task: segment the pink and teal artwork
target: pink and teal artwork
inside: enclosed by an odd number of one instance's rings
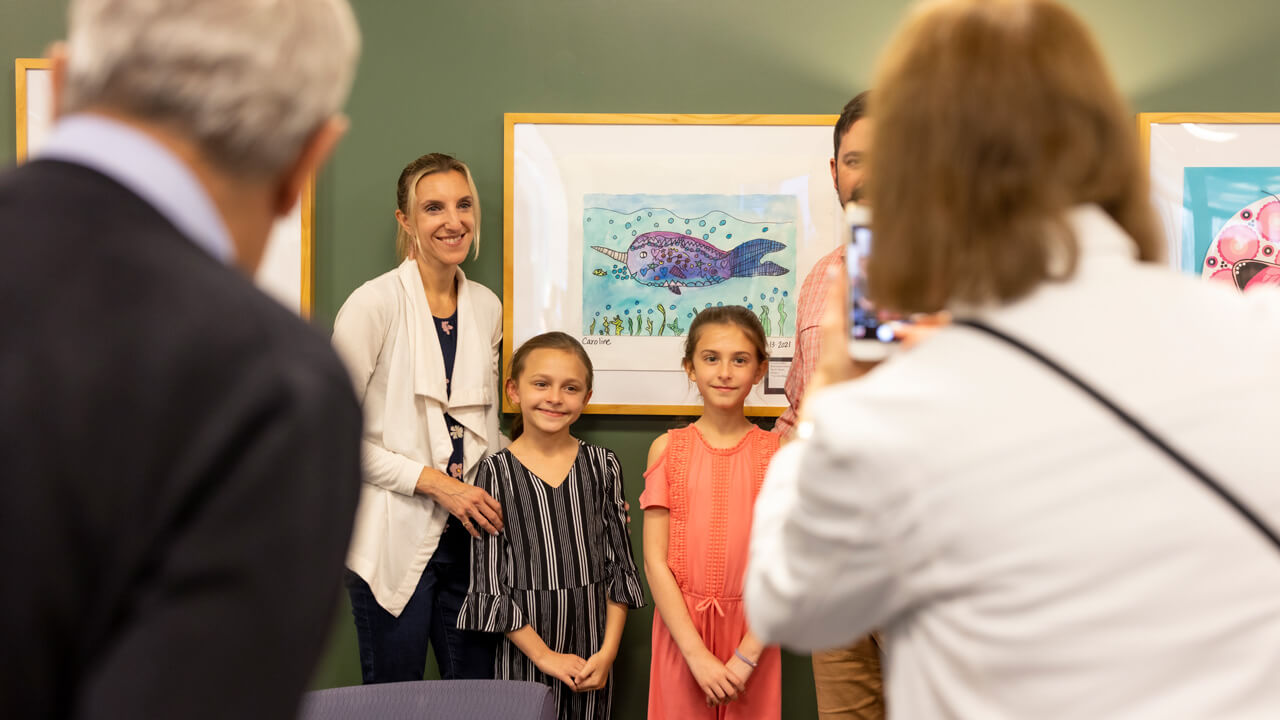
[[[1277,261],[1280,253],[1280,167],[1191,167],[1184,170],[1183,205],[1186,219],[1183,223],[1183,252],[1178,265],[1187,272],[1199,274],[1209,280],[1231,284],[1242,291],[1265,285],[1280,285],[1280,265]]]
[[[789,322],[794,316],[797,204],[795,195],[621,195],[591,194],[584,196],[582,265],[583,334],[652,337],[683,335],[698,310],[738,303],[758,314],[768,336],[785,337],[795,333]]]

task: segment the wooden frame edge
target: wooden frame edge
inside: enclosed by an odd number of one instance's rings
[[[510,403],[505,391],[505,370],[509,366],[512,353],[513,331],[512,303],[507,300],[514,297],[514,247],[514,128],[517,114],[505,113],[503,128],[503,150],[504,162],[503,173],[504,223],[503,266],[503,339],[501,357],[501,365],[498,369],[502,411],[508,413],[515,413],[515,407]]]
[[[314,286],[315,250],[316,241],[315,228],[316,174],[312,174],[305,183],[301,195],[301,210],[300,287],[300,315],[306,319],[311,319],[314,312],[315,290]]]
[[[1149,165],[1151,125],[1159,124],[1280,124],[1280,113],[1268,112],[1143,112],[1136,115],[1138,137],[1142,156]]]
[[[17,58],[14,62],[16,106],[15,129],[15,163],[21,163],[25,161],[28,153],[27,140],[27,81],[26,74],[28,70],[50,70],[52,66],[52,61],[46,58]]]
[[[590,415],[668,416],[700,416],[704,410],[702,405],[636,405],[614,404],[590,404],[583,410],[583,414]],[[761,406],[748,407],[744,408],[744,414],[749,417],[778,417],[787,409],[783,407]],[[504,409],[504,412],[515,413],[514,409],[509,411]]]
[[[825,125],[834,125],[839,118],[838,114],[659,114],[634,113],[504,113],[504,121],[508,128],[520,123],[547,124],[700,125],[820,126]]]

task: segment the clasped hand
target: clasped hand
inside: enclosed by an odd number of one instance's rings
[[[709,651],[705,651],[689,663],[690,670],[699,686],[706,696],[707,706],[722,705],[737,699],[741,692],[745,690],[746,682],[750,674],[750,667],[735,658],[731,658],[728,664],[722,662]],[[736,671],[729,666],[736,664],[743,666]]]
[[[600,651],[585,660],[575,654],[565,654],[548,651],[534,663],[543,672],[562,681],[576,692],[587,692],[601,689],[606,686],[614,658]]]
[[[607,684],[614,657],[601,651],[594,654],[585,661],[580,671],[575,677],[577,684],[575,688],[578,692],[585,692],[603,689]]]

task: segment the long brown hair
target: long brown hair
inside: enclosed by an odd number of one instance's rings
[[[473,259],[478,257],[480,238],[480,202],[474,181],[467,165],[454,157],[443,153],[431,153],[422,156],[409,163],[402,171],[397,182],[397,207],[411,225],[416,212],[416,188],[419,181],[425,176],[436,173],[453,171],[461,173],[466,181],[472,197],[472,210],[473,218],[472,239]],[[413,247],[413,238],[397,222],[396,250],[397,262],[401,262],[408,257]]]
[[[533,337],[526,341],[513,353],[508,370],[507,381],[517,383],[524,370],[529,355],[536,350],[545,349],[559,350],[575,355],[583,365],[586,371],[586,391],[591,392],[593,384],[593,366],[590,358],[581,344],[571,336],[561,331],[551,331]],[[513,441],[523,433],[523,418],[521,412],[517,412],[512,422],[511,437]]]
[[[943,0],[918,9],[890,46],[877,73],[870,110],[877,123],[870,150],[871,203],[877,243],[868,263],[868,293],[881,306],[902,311],[935,311],[954,301],[975,304],[1016,300],[1043,282],[1071,277],[1078,261],[1079,244],[1063,223],[1064,213],[1077,204],[1096,203],[1134,239],[1140,260],[1155,261],[1162,255],[1131,115],[1116,89],[1090,33],[1077,17],[1054,0]]]

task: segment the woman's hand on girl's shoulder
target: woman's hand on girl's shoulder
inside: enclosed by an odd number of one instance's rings
[[[502,511],[500,503],[483,489],[460,481],[428,466],[423,469],[417,484],[417,492],[430,498],[460,520],[464,528],[475,538],[481,537],[480,528],[494,536],[503,529]]]

